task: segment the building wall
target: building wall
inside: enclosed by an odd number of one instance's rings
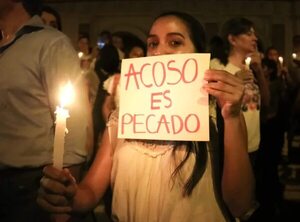
[[[282,52],[284,56],[289,57],[292,52],[291,40],[293,35],[300,34],[300,9],[300,2],[292,1],[217,1],[176,0],[168,1],[144,0],[136,1],[125,0],[121,1],[97,1],[87,2],[83,1],[77,2],[73,2],[51,3],[50,5],[59,11],[62,17],[63,26],[63,30],[75,43],[78,35],[79,30],[85,30],[90,34],[92,42],[96,42],[97,34],[103,30],[118,31],[129,31],[134,33],[145,40],[147,32],[153,18],[161,12],[169,10],[179,10],[188,12],[198,18],[205,27],[209,38],[217,33],[223,22],[231,17],[240,16],[246,17],[254,22],[256,26],[256,30],[266,49],[266,47],[274,44]]]

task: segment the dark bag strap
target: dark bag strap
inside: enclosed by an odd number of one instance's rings
[[[25,26],[19,30],[16,34],[16,36],[14,40],[8,44],[1,47],[0,48],[0,54],[1,54],[12,45],[21,37],[25,34],[27,34],[38,31],[44,29],[43,27],[36,26],[32,26],[26,25],[28,26]]]

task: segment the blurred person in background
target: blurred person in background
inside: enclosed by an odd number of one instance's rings
[[[49,6],[43,6],[40,17],[41,17],[44,23],[45,24],[53,27],[54,28],[59,29],[57,30],[62,31],[62,27],[60,14],[53,8]]]
[[[295,135],[296,136],[300,131],[300,35],[295,35],[293,38],[293,53],[292,60],[289,65],[289,72],[291,77],[292,83],[290,86],[291,91],[289,95],[291,99],[291,111],[290,115],[291,115],[290,119],[289,132],[288,134],[290,146]]]
[[[77,43],[77,47],[78,53],[83,53],[83,55],[90,55],[92,52],[92,47],[91,47],[89,35],[86,33],[79,33],[79,35]]]
[[[119,85],[120,74],[121,73],[117,72],[112,75],[108,77],[108,79],[103,82],[103,87],[106,92],[107,92],[102,108],[103,115],[106,121],[108,120],[108,115],[109,117],[110,113],[119,108],[119,96],[120,98]],[[146,56],[146,46],[144,42],[134,35],[132,34],[131,34],[127,36],[124,47],[124,59],[133,58],[137,58]]]
[[[101,49],[106,45],[111,44],[112,44],[112,36],[111,32],[107,30],[102,30],[104,31],[101,31],[98,37],[97,44],[98,48]]]
[[[100,51],[99,59],[96,62],[95,67],[95,71],[97,74],[100,82],[99,85],[93,110],[93,115],[95,138],[94,136],[95,145],[95,149],[99,148],[98,147],[98,142],[99,142],[105,127],[109,111],[105,112],[103,110],[103,105],[105,101],[107,96],[107,92],[104,88],[103,85],[106,80],[115,74],[120,72],[119,67],[119,57],[117,48],[110,44],[106,44]],[[109,104],[109,105],[113,106],[113,103]]]
[[[66,221],[70,220],[70,215],[61,214],[52,216],[38,207],[35,200],[37,195],[42,172],[44,166],[53,164],[53,151],[56,120],[55,110],[59,104],[59,90],[70,80],[73,84],[76,95],[76,101],[68,107],[70,116],[67,120],[67,128],[69,132],[65,137],[63,167],[69,169],[77,180],[81,179],[82,168],[87,158],[87,152],[86,148],[89,116],[87,91],[80,70],[78,57],[69,38],[57,30],[45,25],[39,16],[41,9],[41,0],[24,0],[20,1],[10,0],[0,0],[0,28],[1,32],[0,45],[0,104],[1,108],[0,115],[1,120],[0,131],[0,222],[31,222]]]
[[[259,147],[260,139],[259,130],[260,132],[260,110],[262,105],[267,104],[269,94],[261,64],[261,59],[260,54],[257,50],[257,39],[253,22],[245,18],[233,18],[226,21],[223,25],[221,31],[221,37],[223,41],[222,45],[219,44],[223,50],[217,49],[220,51],[216,54],[219,55],[211,61],[211,68],[216,69],[225,70],[232,74],[237,76],[243,80],[246,88],[242,106],[242,110],[245,117],[248,135],[248,151],[254,167],[255,163],[256,153]],[[246,57],[251,57],[251,70],[245,63]]]
[[[120,60],[118,51],[116,47],[111,44],[106,44],[99,50],[99,57],[96,62],[95,67],[95,71],[97,74],[100,81],[97,92],[95,103],[93,109],[94,138],[94,154],[92,160],[94,160],[100,145],[101,140],[105,129],[109,114],[115,107],[115,101],[111,98],[115,98],[105,89],[105,82],[113,76],[120,73],[119,66]],[[112,193],[111,189],[107,189],[105,193],[103,198],[105,205],[105,211],[109,218],[111,214],[111,201]]]
[[[240,78],[244,82],[245,88],[241,109],[243,115],[246,123],[248,143],[248,151],[253,170],[256,170],[257,166],[257,154],[260,147],[260,141],[261,137],[260,132],[260,115],[262,106],[267,106],[269,103],[269,91],[261,63],[261,54],[257,49],[257,43],[258,39],[255,31],[253,22],[243,17],[236,17],[228,20],[222,25],[221,32],[221,37],[223,41],[223,44],[218,43],[224,50],[217,49],[219,53],[215,53],[217,57],[212,59],[210,65],[211,69],[224,70]],[[217,119],[218,129],[221,134],[224,128],[223,125],[222,118],[220,118],[220,112],[219,109],[216,115]],[[255,202],[253,208],[253,212],[258,212],[258,202]],[[251,58],[251,63],[247,64],[244,62],[248,57]],[[251,218],[255,218],[258,214],[254,213]]]
[[[262,107],[261,114],[261,135],[260,148],[258,152],[257,159],[258,178],[257,181],[257,192],[263,214],[263,219],[272,221],[276,221],[277,219],[281,219],[283,186],[279,180],[278,167],[280,163],[283,144],[284,127],[282,123],[281,111],[283,86],[284,87],[282,80],[278,74],[278,65],[276,60],[266,58],[262,60],[262,65],[267,82],[270,97],[269,102],[266,106]]]
[[[285,61],[283,57],[280,58],[280,54],[278,50],[273,45],[267,48],[265,54],[265,58],[268,59],[264,61],[268,63],[266,63],[265,65],[267,72],[275,69],[267,66],[271,64],[271,62],[267,60],[271,60],[275,62],[277,67],[277,77],[279,78],[272,77],[271,80],[272,85],[274,85],[272,80],[277,80],[274,82],[280,82],[280,86],[281,92],[279,98],[279,103],[276,118],[280,127],[279,126],[280,133],[275,137],[278,144],[281,148],[280,150],[284,153],[284,158],[279,161],[288,161],[288,134],[290,122],[291,106],[292,100],[291,96],[293,93],[293,83],[289,72],[287,67],[289,63]],[[269,96],[273,96],[277,97],[277,94]],[[270,90],[272,87],[270,84]]]

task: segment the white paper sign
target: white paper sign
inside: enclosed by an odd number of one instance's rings
[[[208,95],[202,88],[204,72],[209,68],[210,54],[194,54],[177,54],[139,58],[122,60],[122,64],[120,84],[120,104],[118,128],[118,138],[124,138],[166,140],[209,141],[209,118]]]

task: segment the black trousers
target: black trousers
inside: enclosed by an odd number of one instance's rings
[[[39,188],[40,182],[42,175],[42,168],[24,169],[17,169],[12,168],[8,169],[0,170],[0,222],[46,222],[50,221],[50,215],[39,208],[36,202],[37,194]]]

